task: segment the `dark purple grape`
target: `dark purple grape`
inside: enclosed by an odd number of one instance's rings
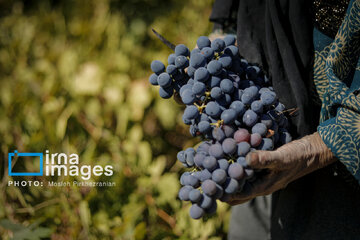
[[[211,76],[210,80],[208,84],[209,84],[210,88],[217,87],[221,86],[220,85],[221,79],[219,76]]]
[[[194,159],[194,161],[195,165],[201,168],[203,167],[203,162],[206,156],[205,152],[200,152],[198,151],[195,156]]]
[[[232,138],[226,138],[222,143],[223,152],[226,154],[231,155],[236,152],[237,148],[237,144],[235,140]]]
[[[200,50],[206,47],[210,47],[211,46],[211,42],[208,37],[204,36],[200,36],[197,40],[196,42],[198,47]]]
[[[190,209],[190,212],[189,213],[191,218],[195,219],[199,219],[203,216],[205,212],[203,208],[202,208],[197,204],[193,204]]]
[[[226,137],[230,138],[233,137],[234,134],[236,130],[234,127],[228,125],[224,125],[223,124],[222,129],[224,132]]]
[[[198,82],[195,82],[192,88],[192,92],[197,95],[203,95],[205,93],[206,89],[206,85],[204,83],[200,82],[196,81]]]
[[[239,55],[239,49],[235,46],[229,46],[224,49],[224,53],[233,57],[235,57]],[[239,59],[234,59],[237,60],[236,63],[238,63],[238,60]],[[240,67],[239,65],[240,69],[243,69]]]
[[[191,66],[196,69],[200,67],[204,67],[206,65],[206,61],[204,56],[202,54],[198,53],[196,55],[196,53],[192,55],[190,59],[190,66]]]
[[[203,182],[208,179],[211,179],[212,175],[210,171],[206,169],[200,171],[199,179],[202,183]]]
[[[212,117],[216,117],[220,116],[221,112],[221,110],[219,104],[215,102],[211,101],[207,103],[205,110],[206,114]]]
[[[199,67],[195,72],[194,76],[194,80],[197,81],[202,82],[206,82],[208,79],[210,75],[209,74],[208,70],[204,67]]]
[[[249,142],[250,140],[250,135],[247,129],[241,128],[237,130],[234,134],[234,140],[238,143],[242,142],[246,141],[244,142]]]
[[[230,164],[229,168],[228,169],[228,174],[230,177],[235,179],[238,180],[244,177],[244,170],[241,164],[240,164],[236,162],[237,163],[234,163]]]
[[[243,122],[247,127],[251,127],[256,124],[258,117],[258,116],[255,112],[251,110],[248,110],[244,113],[243,118]]]
[[[200,53],[209,61],[213,58],[214,54],[214,50],[209,47],[203,47],[205,48],[201,49]]]
[[[216,99],[220,99],[223,95],[223,93],[220,87],[215,87],[213,88],[212,88],[210,93],[212,98]]]
[[[256,100],[252,102],[251,105],[251,111],[252,109],[255,113],[260,114],[263,112],[263,105],[261,101],[260,100]]]
[[[261,144],[259,145],[259,149],[262,150],[273,150],[274,147],[273,140],[269,138],[263,138]]]
[[[252,133],[257,133],[261,135],[262,137],[266,137],[265,136],[267,132],[267,128],[265,124],[261,123],[256,123],[252,128]]]
[[[202,197],[202,196],[201,192],[198,189],[194,189],[190,191],[189,194],[189,200],[192,202],[196,203],[200,201]]]
[[[232,57],[230,55],[224,54],[217,60],[221,63],[222,67],[227,69],[231,67],[232,65]]]
[[[273,122],[272,118],[267,114],[262,114],[260,118],[261,123],[265,124],[266,127],[269,128],[272,126]]]
[[[150,75],[149,80],[150,84],[154,85],[154,86],[158,85],[157,79],[158,77],[158,75],[157,75],[154,73]]]
[[[229,166],[228,160],[224,159],[222,159],[218,160],[218,162],[219,168],[225,170],[226,172]]]
[[[260,97],[261,100],[265,106],[269,106],[275,103],[276,99],[276,94],[274,92],[270,91],[266,91],[262,93]]]
[[[227,175],[225,171],[226,170],[220,169],[215,169],[217,170],[213,171],[212,176],[212,180],[219,184],[221,184],[225,182]]]
[[[223,40],[219,38],[216,39],[211,42],[211,47],[215,52],[219,52],[223,51],[225,47],[225,43],[224,40]]]
[[[211,131],[211,126],[209,122],[207,121],[202,121],[198,124],[198,128],[201,133],[206,133],[210,131]]]
[[[223,111],[221,115],[221,119],[224,120],[224,124],[232,124],[234,122],[237,117],[236,111],[232,109],[227,109]]]
[[[217,164],[217,161],[215,157],[213,156],[208,156],[204,158],[203,163],[203,167],[210,171],[212,171],[216,168]]]
[[[151,69],[155,74],[159,75],[165,71],[165,66],[162,62],[158,60],[155,60],[151,62]]]
[[[227,47],[231,45],[234,45],[236,41],[236,39],[234,35],[226,35],[224,39],[225,44]]]
[[[185,172],[181,175],[180,180],[181,185],[184,185],[182,186],[186,185],[185,182],[186,177],[190,175],[190,173],[189,172]]]
[[[188,105],[193,104],[196,98],[195,94],[193,93],[192,89],[185,89],[182,94],[181,97],[182,100],[184,104]]]
[[[190,56],[190,52],[188,48],[183,44],[180,44],[176,46],[175,49],[175,55],[178,56],[183,56],[187,57]]]
[[[212,198],[205,194],[202,195],[202,200],[200,202],[200,207],[204,209],[206,209],[210,208],[214,200]]]
[[[201,187],[203,191],[206,195],[211,196],[215,194],[217,189],[216,187],[216,183],[213,181],[208,179],[203,182],[202,181]]]
[[[238,146],[237,150],[238,156],[245,156],[250,150],[250,144],[247,142],[240,142],[239,144],[238,142]]]
[[[232,93],[234,89],[234,85],[232,81],[228,79],[223,79],[220,83],[220,87],[223,92],[226,93]]]
[[[238,189],[239,186],[238,181],[232,178],[227,178],[226,183],[225,181],[224,189],[225,193],[231,194],[235,193]]]
[[[168,57],[168,64],[170,65],[174,65],[175,63],[176,54],[175,56],[174,52],[172,55],[171,53]]]
[[[248,166],[247,162],[245,157],[238,157],[236,162],[238,163],[244,168]]]
[[[223,157],[224,152],[223,152],[221,144],[217,143],[216,143],[212,145],[211,145],[209,149],[209,154],[217,159],[219,159]]]
[[[236,111],[238,116],[240,116],[244,113],[246,109],[244,104],[240,101],[235,101],[231,103],[230,108],[231,109],[232,109]]]
[[[172,97],[174,90],[172,87],[165,88],[161,87],[159,89],[159,94],[161,98],[167,99]]]
[[[262,138],[260,134],[258,133],[253,133],[252,135],[251,133],[250,139],[250,143],[252,147],[256,147],[260,145],[262,141]]]
[[[212,75],[219,75],[222,71],[222,64],[216,60],[213,60],[208,63],[207,68],[208,72]]]
[[[179,200],[185,201],[189,201],[189,194],[192,189],[193,191],[193,187],[189,186],[184,186],[179,190],[178,197],[181,199]]]

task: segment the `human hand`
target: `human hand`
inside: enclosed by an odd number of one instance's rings
[[[322,168],[336,161],[336,158],[330,150],[321,139],[320,135],[316,131],[316,133],[304,137],[298,140],[293,141],[273,151],[255,151],[247,155],[246,160],[248,164],[252,169],[263,170],[258,178],[252,182],[247,182],[244,186],[241,192],[236,194],[229,199],[228,203],[231,205],[237,205],[248,201],[258,196],[267,195],[286,187],[291,182],[318,169]]]

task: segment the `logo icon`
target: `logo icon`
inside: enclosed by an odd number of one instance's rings
[[[8,175],[11,176],[43,176],[43,153],[18,153],[18,151],[16,149],[13,153],[9,153],[8,156]],[[12,160],[15,156],[20,157],[39,157],[40,161],[40,171],[38,172],[12,172]]]

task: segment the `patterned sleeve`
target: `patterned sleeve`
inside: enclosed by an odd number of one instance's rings
[[[360,80],[360,66],[359,62],[360,44],[360,0],[355,0],[350,3],[346,16],[333,42],[322,50],[315,52],[314,79],[319,95],[322,100],[321,122],[318,128],[318,132],[325,143],[345,166],[352,175],[360,182]]]

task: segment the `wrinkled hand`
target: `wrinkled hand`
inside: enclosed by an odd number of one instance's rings
[[[272,151],[256,151],[247,155],[246,159],[249,166],[254,169],[266,169],[266,173],[262,174],[254,182],[247,182],[241,192],[231,197],[231,199],[227,202],[232,205],[240,204],[248,201],[258,196],[267,195],[286,187],[291,182],[318,169],[322,168],[336,161],[336,158],[322,140],[318,133],[316,133],[304,137],[299,140],[296,140],[284,145],[276,150]]]

